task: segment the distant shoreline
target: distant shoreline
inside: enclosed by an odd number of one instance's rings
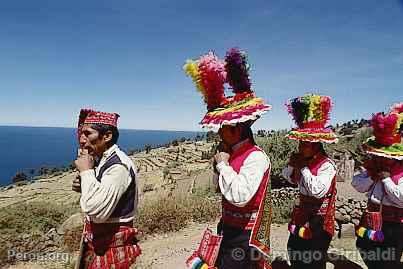
[[[177,130],[157,129],[139,129],[123,128],[119,128],[120,131],[125,131],[123,130],[130,131],[140,131],[159,132],[190,132],[201,133],[205,133],[208,131],[202,130],[204,129],[196,130]],[[76,129],[77,127],[54,126],[38,126],[20,125],[0,125],[0,128],[4,127],[19,128],[52,128],[71,129]]]
[[[58,169],[68,167],[75,158],[77,145],[76,136],[76,128],[62,127],[17,126],[5,126],[0,126],[0,147],[5,148],[12,148],[8,152],[8,157],[0,165],[0,187],[13,184],[12,179],[18,172],[23,172],[30,178],[32,177],[31,170],[35,170],[35,176],[42,167],[47,168],[56,168]],[[141,150],[147,145],[154,147],[164,145],[174,140],[187,139],[192,139],[198,136],[204,136],[205,132],[157,130],[146,130],[120,129],[120,136],[118,144],[123,150],[127,152]]]

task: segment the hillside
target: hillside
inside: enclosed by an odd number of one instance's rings
[[[139,217],[136,221],[137,225],[142,232],[141,239],[143,254],[139,260],[136,268],[184,268],[183,261],[196,247],[202,231],[209,221],[209,227],[215,227],[219,215],[220,197],[214,193],[209,158],[214,142],[198,141],[185,141],[168,146],[135,153],[131,156],[139,171],[140,204]],[[0,265],[16,268],[36,268],[72,268],[82,226],[79,205],[79,195],[71,190],[71,182],[75,176],[75,172],[65,172],[58,175],[42,178],[30,183],[4,187],[0,191],[0,218],[0,242]],[[286,258],[285,245],[288,234],[285,223],[288,219],[295,195],[295,190],[282,188],[273,190],[274,200],[274,220],[272,236],[274,256]],[[257,138],[259,145],[270,154],[274,168],[273,183],[281,187],[281,180],[277,171],[288,157],[293,146],[292,142],[286,147],[281,132]],[[335,238],[333,242],[333,252],[339,253],[342,248],[350,249],[351,258],[347,262],[362,263],[355,250],[352,224],[357,218],[346,219],[345,215],[339,214],[338,226],[344,225],[341,239]],[[364,197],[351,189],[350,182],[338,182],[339,195],[338,210],[353,215],[349,210],[351,208],[358,217],[362,208],[355,209],[354,201],[364,201]],[[57,253],[66,253],[70,259],[61,259],[44,261],[39,259]],[[17,253],[30,253],[26,260],[16,257],[9,258],[11,249]],[[337,151],[343,152],[343,147],[352,147],[347,143],[359,143],[347,138]]]

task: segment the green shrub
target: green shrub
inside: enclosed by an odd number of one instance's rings
[[[338,143],[336,144],[325,145],[325,150],[330,154],[331,154],[338,151],[339,152],[350,152],[359,165],[366,157],[366,153],[365,153],[362,148],[362,144],[372,135],[372,132],[370,128],[363,128],[356,134],[351,138],[342,137],[340,138]]]
[[[296,151],[298,143],[285,137],[287,131],[276,131],[270,133],[270,136],[262,137],[255,137],[255,140],[259,147],[263,149],[269,157],[272,165],[271,170],[271,180],[281,180],[281,174],[282,170],[287,164],[291,153]]]

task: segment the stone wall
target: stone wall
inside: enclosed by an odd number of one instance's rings
[[[337,198],[336,205],[336,221],[340,223],[341,224],[345,224],[352,223],[350,224],[358,225],[360,219],[362,214],[363,213],[367,206],[367,201],[365,200],[358,200],[351,198],[346,198],[338,196]]]
[[[337,228],[343,224],[351,224],[358,225],[360,219],[363,212],[367,206],[367,200],[357,200],[353,198],[346,198],[342,196],[338,195],[336,199],[336,218]],[[289,187],[287,188],[276,189],[272,190],[272,194],[273,204],[278,205],[285,204],[285,201],[295,200],[298,196],[298,189]],[[289,208],[291,213],[292,208]]]

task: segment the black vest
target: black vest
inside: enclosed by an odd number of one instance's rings
[[[123,194],[120,199],[110,217],[110,218],[114,218],[123,217],[131,213],[134,209],[134,205],[136,190],[135,174],[132,168],[130,168],[129,173],[130,171],[131,181],[127,189]],[[96,177],[98,182],[102,182],[102,177],[104,172],[113,165],[119,164],[120,165],[124,165],[116,153],[113,153],[107,160],[104,165],[100,169],[98,174]]]

